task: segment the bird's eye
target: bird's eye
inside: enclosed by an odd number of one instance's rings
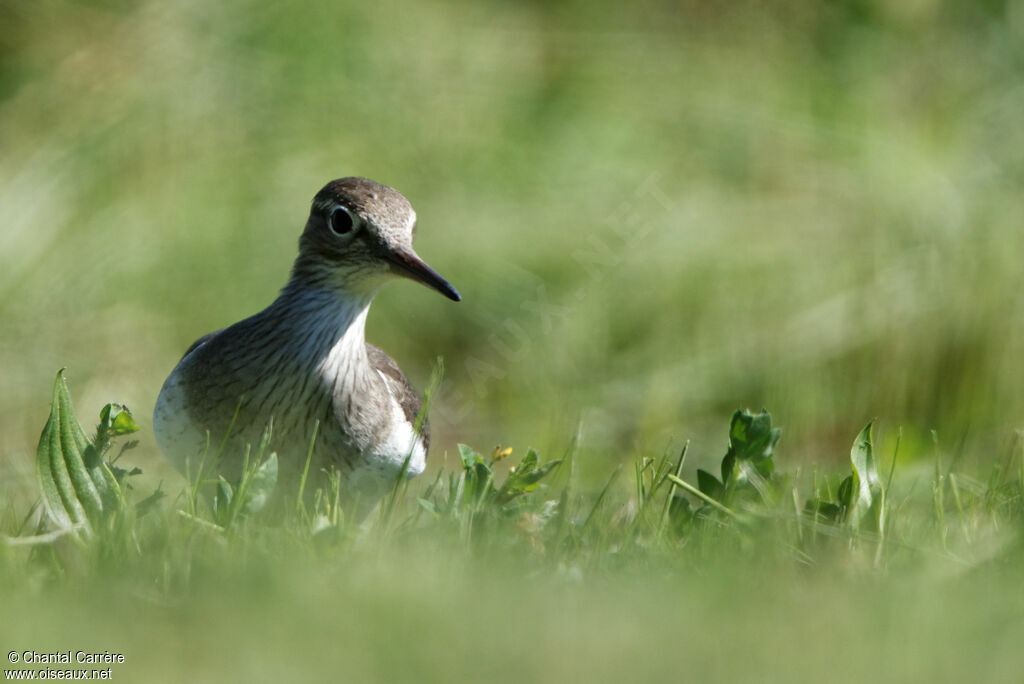
[[[328,222],[328,226],[333,233],[340,236],[350,234],[356,226],[356,221],[348,209],[342,206],[338,206],[331,212]]]

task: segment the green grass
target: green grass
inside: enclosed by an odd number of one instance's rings
[[[303,674],[369,679],[696,678],[787,681],[832,678],[1015,680],[1019,665],[1020,428],[1024,414],[1024,292],[1021,288],[1024,76],[1022,12],[1005,2],[819,3],[472,3],[461,0],[332,4],[42,0],[0,5],[0,529],[6,537],[36,533],[21,524],[40,495],[34,460],[55,370],[65,367],[84,421],[112,399],[127,403],[139,425],[132,505],[162,486],[168,497],[148,515],[125,521],[111,554],[93,554],[68,539],[30,547],[0,544],[0,646],[125,650],[124,679]],[[312,194],[328,179],[352,173],[393,185],[409,197],[418,212],[417,251],[465,295],[458,306],[408,282],[387,287],[370,313],[368,334],[423,388],[438,355],[446,360],[446,380],[434,399],[429,470],[396,501],[388,526],[345,527],[323,548],[304,526],[244,517],[227,536],[179,515],[186,483],[161,459],[147,418],[164,378],[193,339],[263,308],[284,283]],[[760,523],[722,513],[657,533],[668,485],[651,494],[637,483],[690,444],[680,478],[697,488],[699,469],[719,476],[731,413],[737,406],[768,407],[785,432],[773,460],[787,492],[747,512],[742,498],[721,504]],[[463,471],[459,443],[488,456],[499,443],[515,452],[494,469],[497,481],[533,447],[545,462],[571,457],[526,497],[541,513],[569,487],[562,522],[531,534],[514,515],[466,537],[467,512],[436,519],[417,501],[440,472],[443,494]],[[876,465],[885,494],[884,544],[827,506],[813,526],[800,512],[810,498],[836,505],[857,432],[873,418]]]
[[[781,681],[970,677],[988,681],[1012,681],[1020,667],[1016,648],[1024,599],[1019,589],[1024,473],[1020,453],[1011,453],[980,480],[936,462],[930,478],[905,473],[881,479],[870,424],[854,439],[847,479],[810,477],[785,472],[778,457],[781,432],[766,413],[735,412],[720,477],[698,470],[697,486],[682,478],[687,451],[636,461],[631,474],[617,468],[599,491],[581,485],[577,470],[586,453],[574,448],[553,462],[532,451],[502,474],[503,452],[486,457],[460,444],[460,468],[429,481],[401,482],[365,520],[353,517],[351,504],[330,487],[282,512],[262,507],[274,486],[276,458],[258,451],[240,483],[220,483],[214,501],[195,497],[196,486],[173,497],[141,497],[123,450],[115,452],[107,435],[129,435],[135,427],[126,413],[104,408],[96,440],[75,440],[75,418],[62,376],[57,378],[52,417],[40,440],[38,477],[45,505],[26,512],[8,509],[0,520],[0,567],[6,579],[0,593],[8,610],[29,622],[5,621],[0,638],[14,649],[109,651],[127,654],[126,663],[111,666],[114,676],[146,681],[185,676],[239,680],[337,676],[354,681],[540,680],[544,681],[702,678]],[[83,505],[93,486],[98,490],[93,507]],[[71,486],[60,485],[57,470],[68,473]]]

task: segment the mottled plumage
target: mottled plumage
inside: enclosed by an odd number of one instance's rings
[[[195,472],[209,440],[211,455],[231,429],[218,470],[230,478],[238,476],[246,444],[256,447],[268,422],[273,419],[271,448],[279,453],[280,488],[292,486],[303,468],[315,423],[320,422],[310,470],[311,474],[335,467],[348,485],[371,498],[388,489],[407,460],[410,475],[422,472],[429,439],[426,422],[418,436],[412,429],[422,401],[395,362],[381,350],[365,342],[364,329],[369,307],[380,286],[397,275],[416,279],[458,302],[458,292],[414,254],[411,243],[417,217],[407,199],[393,189],[362,178],[345,178],[330,182],[315,196],[291,276],[277,299],[261,312],[224,329],[203,336],[192,345],[165,382],[154,412],[154,430],[162,450],[182,472]]]

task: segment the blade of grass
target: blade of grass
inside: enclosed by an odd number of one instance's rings
[[[712,498],[708,496],[695,487],[691,485],[675,475],[669,475],[668,479],[691,494],[699,498],[718,510],[739,521],[741,516]]]
[[[678,485],[666,476],[666,478],[669,482],[669,486],[659,526],[659,534],[663,532],[668,520],[672,502]],[[671,474],[677,478],[681,479],[682,471],[690,442],[687,439],[682,448],[674,470]]]
[[[304,494],[313,452],[317,438],[320,420],[315,419],[309,446],[308,448],[296,498],[296,503],[295,510],[297,514],[301,514],[305,519],[308,515],[304,503]]]

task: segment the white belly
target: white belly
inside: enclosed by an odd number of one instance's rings
[[[158,445],[163,453],[182,474],[191,477],[196,474],[207,447],[205,434],[199,432],[188,417],[184,389],[180,386],[176,374],[172,374],[165,383],[154,408],[153,419],[153,430]]]

